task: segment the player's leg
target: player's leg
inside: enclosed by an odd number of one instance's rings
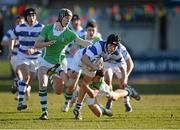
[[[74,87],[73,87],[76,82],[78,73],[74,71],[75,73],[70,72],[72,73],[70,74],[69,70],[67,75],[66,72],[60,68],[59,69],[60,64],[57,64],[48,69],[47,74],[50,78],[51,85],[57,94],[59,94],[64,90],[65,90],[64,93],[65,101],[63,107],[61,109],[62,112],[67,112],[69,109],[70,100],[72,99],[72,95],[74,90]],[[62,87],[65,85],[67,87]],[[72,76],[72,74],[74,75],[76,76]]]
[[[17,67],[18,73],[18,75],[22,74],[23,75],[19,78],[18,83],[18,90],[19,90],[18,94],[19,98],[18,101],[18,105],[17,110],[21,111],[22,110],[27,108],[27,105],[24,104],[24,99],[27,86],[30,80],[30,75],[29,66],[26,64],[22,64]]]
[[[113,89],[112,84],[113,76],[113,72],[111,68],[106,68],[108,69],[104,69],[106,70],[105,73],[105,81],[108,86],[112,89]],[[106,103],[106,107],[107,109],[111,109],[112,107],[112,100],[110,100],[108,99]]]
[[[78,96],[77,101],[75,105],[73,111],[73,115],[74,113],[75,119],[83,120],[82,119],[81,112],[80,111],[82,108],[83,101],[86,95],[86,93],[85,88],[84,90],[82,86],[81,88],[82,84],[81,86],[82,82],[81,84],[82,81],[80,81],[80,86]]]
[[[97,101],[96,97],[92,98],[88,95],[86,97],[86,102],[91,111],[98,117],[100,117],[104,115],[112,117],[111,116],[113,115],[111,111],[105,108],[101,105],[97,103]]]
[[[86,85],[88,85],[92,80],[92,78],[84,75],[82,79],[80,79],[80,86],[79,90],[78,99],[73,110],[74,116],[75,114],[75,119],[80,119],[81,120],[82,119],[80,111],[81,110],[84,99],[86,96]]]
[[[19,79],[17,75],[13,80],[13,83],[11,89],[11,91],[14,95],[15,93],[15,98],[13,99],[18,100],[19,99],[18,92],[18,81]]]
[[[120,70],[119,68],[118,70],[115,66],[114,71],[114,72],[117,78],[118,82],[119,89],[125,89],[122,85],[124,81],[124,79],[122,77],[122,72]],[[128,96],[124,96],[126,97],[122,97],[124,98],[122,99],[124,104],[125,110],[125,112],[132,112],[132,107],[130,103],[130,97]]]
[[[51,85],[54,91],[57,95],[60,95],[63,91],[63,84],[64,86],[62,78],[58,75],[54,74],[56,75],[51,76],[51,78],[52,78],[50,82],[51,82]]]
[[[125,112],[132,112],[132,107],[130,103],[130,97],[128,96],[126,96],[122,98],[124,104],[125,110]],[[118,79],[118,84],[120,89],[126,89],[121,87],[123,86],[121,85],[123,81],[123,80],[120,76]]]
[[[39,87],[39,96],[42,112],[42,113],[39,119],[43,120],[47,120],[48,119],[47,106],[47,91],[48,81],[48,77],[46,73],[47,73],[48,68],[44,66],[42,66],[38,69],[38,73]]]
[[[31,95],[30,96],[31,90],[31,86],[33,82],[35,75],[36,77],[36,72],[30,70],[30,80],[27,86],[26,93],[26,100],[29,100]]]
[[[66,89],[64,94],[65,98],[65,101],[62,111],[66,110],[65,111],[69,109],[70,105],[73,95],[73,93],[76,89],[78,82],[78,81],[80,77],[81,71],[81,67],[79,65],[81,59],[81,55],[83,55],[79,52],[78,52],[73,56],[75,57],[67,59],[68,61],[67,65],[68,71],[67,70],[68,75],[68,82],[65,82],[66,88],[68,89]],[[67,107],[68,109],[66,109]]]
[[[77,101],[78,97],[79,89],[79,85],[77,83],[75,91],[74,90],[73,94],[69,107],[72,108]]]
[[[98,104],[94,104],[92,105],[88,105],[88,106],[94,114],[98,117],[105,116],[105,115],[110,117],[113,116],[113,113],[109,110],[103,107],[102,105]]]
[[[68,71],[68,78],[69,76],[68,82],[65,83],[66,87],[66,89],[64,93],[65,101],[63,106],[61,110],[63,111],[61,112],[67,112],[69,110],[71,101],[73,96],[73,92],[77,89],[76,88],[80,75],[80,73],[73,71]]]
[[[66,72],[65,73],[64,69],[61,68],[61,64],[57,63],[59,64],[56,64],[48,69],[47,72],[47,74],[49,78],[50,84],[56,94],[60,95],[63,91],[64,87],[62,86],[64,86],[64,82],[67,82],[68,80],[68,78]]]
[[[16,94],[15,99],[16,100],[18,100],[19,99],[18,94],[18,81],[20,76],[19,76],[17,72],[18,60],[16,55],[12,55],[14,56],[11,56],[10,61],[10,63],[16,76],[14,79],[13,84],[11,90],[12,93],[15,94]]]
[[[14,94],[18,91],[18,87],[17,83],[18,81],[18,77],[17,76],[13,79],[13,83],[11,88],[11,92]]]

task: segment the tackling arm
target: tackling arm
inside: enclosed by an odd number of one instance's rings
[[[84,47],[87,47],[92,44],[92,43],[86,40],[80,39],[82,38],[77,37],[75,40],[75,42],[76,42],[80,45]]]
[[[91,62],[89,57],[85,54],[86,55],[83,55],[81,59],[82,63],[91,68],[93,69],[91,70],[98,70],[99,68]]]

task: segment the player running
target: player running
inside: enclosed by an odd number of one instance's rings
[[[62,52],[63,48],[69,43],[73,41],[73,40],[83,46],[86,47],[91,44],[91,43],[80,38],[73,32],[68,28],[68,26],[72,18],[72,12],[68,9],[64,8],[60,10],[57,21],[53,24],[49,24],[45,26],[38,39],[37,39],[35,47],[38,48],[45,48],[44,53],[40,59],[39,58],[40,66],[38,71],[39,89],[39,97],[42,110],[42,113],[39,119],[43,120],[47,120],[48,118],[47,105],[47,93],[48,79],[47,70],[57,64],[62,62],[65,56],[65,53]],[[69,84],[70,86],[73,84]]]

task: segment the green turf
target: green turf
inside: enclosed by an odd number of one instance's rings
[[[138,90],[141,94],[180,94],[180,83],[166,83],[158,84],[154,84],[148,83],[150,84],[131,84],[131,86],[132,86]],[[0,80],[0,92],[6,91],[6,92],[10,91],[12,84],[12,80]],[[36,79],[33,83],[32,87],[32,91],[35,92],[39,91],[38,90],[38,82]],[[118,87],[117,84],[114,84],[115,89],[116,88]],[[48,87],[49,91],[52,91],[52,88]]]
[[[0,72],[0,77],[10,77],[11,75],[11,70],[9,62],[6,60],[1,60],[0,58],[0,69],[1,67]]]
[[[12,81],[10,80],[0,80],[0,129],[20,129],[18,128],[27,129],[116,129],[131,129],[129,128],[138,129],[180,129],[180,84],[151,84],[142,85],[132,84],[142,95],[142,100],[139,102],[132,100],[133,112],[131,113],[125,113],[123,105],[121,99],[113,103],[113,110],[114,116],[110,118],[106,117],[97,118],[93,114],[88,108],[86,104],[83,105],[82,113],[84,120],[80,121],[75,120],[71,110],[67,113],[60,112],[60,108],[63,104],[63,95],[58,96],[53,93],[51,88],[49,88],[48,103],[48,108],[50,120],[46,121],[42,121],[38,120],[41,112],[39,100],[37,90],[38,92],[38,81],[33,82],[33,91],[31,100],[27,101],[28,109],[19,113],[16,109],[17,101],[14,100],[15,95],[14,95],[9,92],[11,87]],[[105,104],[105,100],[102,98],[100,98],[100,103]]]
[[[48,99],[49,100],[48,105],[49,115],[50,119],[45,121],[38,120],[40,113],[40,107],[38,99],[38,94],[33,92],[31,100],[27,101],[28,109],[21,112],[16,111],[16,107],[17,101],[13,100],[14,95],[7,93],[0,93],[0,129],[8,129],[6,128],[14,129],[20,129],[18,128],[27,129],[86,129],[120,129],[118,128],[124,129],[128,129],[132,128],[135,129],[139,128],[146,129],[169,129],[180,128],[180,96],[176,95],[143,95],[141,101],[139,102],[132,100],[133,112],[131,113],[125,113],[121,100],[119,100],[113,103],[113,107],[112,111],[114,112],[114,117],[104,117],[96,118],[88,108],[86,104],[83,106],[82,113],[84,119],[81,121],[76,120],[73,118],[72,109],[67,113],[60,112],[60,107],[63,103],[63,96],[59,96],[52,93],[49,94]],[[101,98],[98,101],[105,105],[105,100]]]

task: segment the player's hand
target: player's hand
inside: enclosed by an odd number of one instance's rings
[[[123,82],[121,85],[121,89],[125,89],[128,85],[127,83]]]
[[[104,58],[100,58],[100,60],[99,58],[97,62],[98,70],[100,70],[104,68],[103,59]]]
[[[31,55],[35,53],[37,50],[33,48],[29,49],[26,51],[27,56],[28,55]]]
[[[49,46],[53,45],[56,41],[57,40],[52,40],[47,42],[46,41],[47,46]]]
[[[93,69],[96,70],[102,70],[104,68],[103,59],[104,58],[99,58],[96,60],[95,61],[93,64],[94,64]]]

